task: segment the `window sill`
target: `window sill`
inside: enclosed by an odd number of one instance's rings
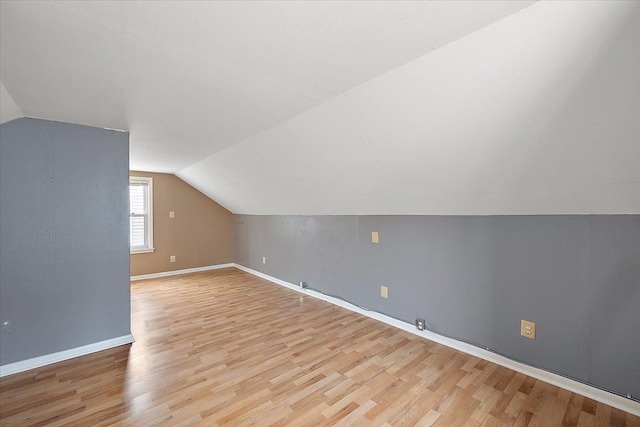
[[[131,255],[136,254],[147,253],[151,253],[155,251],[155,248],[143,248],[141,249],[131,249],[130,252]]]

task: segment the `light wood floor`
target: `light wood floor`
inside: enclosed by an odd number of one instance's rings
[[[161,425],[282,425],[305,426],[334,425],[403,425],[440,426],[519,425],[640,426],[639,418],[584,397],[396,329],[376,321],[280,287],[233,268],[211,272],[132,283],[132,322],[136,343],[0,379],[0,425],[5,426],[72,425],[123,425],[138,426]]]

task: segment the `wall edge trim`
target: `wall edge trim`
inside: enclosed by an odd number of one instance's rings
[[[191,268],[179,270],[175,270],[163,272],[140,275],[132,276],[130,277],[130,281],[135,281],[179,275],[200,272],[219,269],[226,268],[234,267],[236,265],[233,263],[227,263],[225,264],[220,264],[208,266]]]
[[[300,287],[282,280],[238,264],[233,264],[236,268],[274,283],[363,315],[380,321],[394,327],[460,351],[480,358],[562,388],[635,415],[640,417],[640,404],[632,400],[618,395],[545,370],[521,363],[473,345],[448,338],[430,331],[418,331],[414,325],[374,311],[366,311],[342,300]]]
[[[135,340],[132,334],[126,335],[94,343],[37,357],[3,365],[0,366],[0,377],[6,376],[22,372],[63,361],[77,357],[97,352],[124,345],[133,343]]]

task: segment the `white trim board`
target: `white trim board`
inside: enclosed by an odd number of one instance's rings
[[[233,267],[237,266],[233,263],[226,263],[228,264],[223,264],[208,266],[177,270],[156,273],[141,275],[131,276],[129,281],[134,281],[157,278],[186,274],[207,271]]]
[[[521,363],[476,346],[459,341],[428,331],[418,331],[414,325],[377,312],[364,310],[347,302],[312,290],[301,288],[295,285],[235,263],[235,267],[246,272],[274,283],[333,304],[349,310],[380,321],[389,325],[460,351],[494,363],[562,388],[587,397],[640,417],[640,404],[632,400],[597,388],[550,372]]]
[[[22,372],[29,370],[81,356],[135,342],[133,335],[129,334],[123,336],[110,339],[78,347],[37,357],[0,366],[0,377]]]

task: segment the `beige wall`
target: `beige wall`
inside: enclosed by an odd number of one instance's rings
[[[131,276],[228,263],[233,262],[233,214],[173,174],[166,174],[131,171],[130,176],[153,177],[153,198],[154,232],[153,241],[155,249],[153,253],[132,254],[130,272]],[[176,255],[176,262],[170,263],[170,255]],[[175,211],[175,218],[169,218],[169,211]]]

